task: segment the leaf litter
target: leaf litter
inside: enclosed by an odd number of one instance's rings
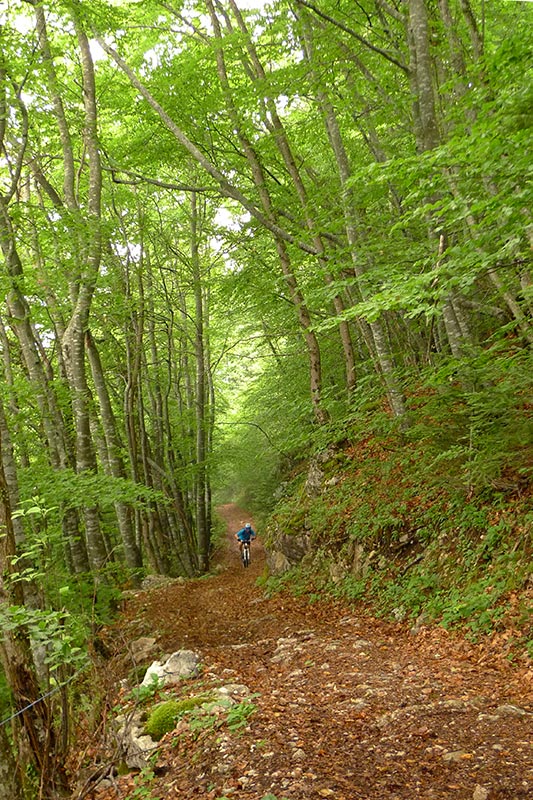
[[[259,539],[253,546],[251,568],[243,570],[232,535],[246,515],[233,504],[220,508],[228,527],[228,546],[222,551],[220,571],[207,579],[171,582],[151,590],[131,593],[118,622],[106,632],[106,645],[116,651],[107,661],[94,661],[98,677],[106,692],[106,725],[87,737],[84,759],[72,758],[71,771],[106,778],[84,781],[84,796],[95,800],[160,799],[310,800],[323,797],[338,800],[518,800],[533,797],[533,670],[530,662],[510,663],[506,656],[506,637],[476,645],[442,628],[422,626],[414,636],[407,624],[376,619],[363,610],[335,601],[308,601],[285,592],[268,597],[255,581],[265,570],[265,554]],[[154,635],[162,653],[188,648],[199,652],[203,664],[200,676],[183,682],[179,692],[192,694],[229,683],[247,686],[254,695],[253,704],[231,729],[223,720],[204,726],[183,721],[160,741],[153,765],[145,774],[120,774],[110,732],[112,709],[121,695],[117,688],[132,668],[125,654],[127,641]]]

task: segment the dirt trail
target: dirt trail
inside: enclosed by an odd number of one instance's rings
[[[190,692],[225,683],[243,684],[260,695],[254,699],[257,709],[238,733],[224,729],[193,732],[181,725],[180,736],[169,734],[162,742],[150,796],[167,800],[190,798],[252,800],[272,799],[395,800],[519,800],[533,797],[533,672],[526,664],[518,668],[442,630],[423,628],[414,636],[403,626],[376,620],[338,603],[313,603],[283,595],[267,598],[254,582],[264,569],[265,555],[259,539],[252,547],[252,566],[245,571],[240,564],[237,544],[230,539],[221,559],[221,572],[212,577],[140,592],[129,601],[120,624],[121,635],[130,639],[156,634],[162,653],[184,648],[199,651],[204,665],[201,677],[181,688]],[[132,776],[125,776],[93,796],[102,800],[136,797]],[[220,508],[232,534],[247,520],[243,511],[231,505]]]

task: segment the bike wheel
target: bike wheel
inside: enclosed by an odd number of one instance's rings
[[[242,559],[243,565],[245,568],[249,566],[250,560],[250,552],[249,547],[245,546],[244,545],[242,552]]]

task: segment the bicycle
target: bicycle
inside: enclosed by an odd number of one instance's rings
[[[251,562],[251,550],[249,541],[242,542],[241,555],[242,563],[245,568],[249,566]]]

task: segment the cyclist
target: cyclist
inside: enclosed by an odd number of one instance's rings
[[[238,541],[241,553],[242,555],[242,548],[243,542],[249,542],[256,538],[256,534],[252,527],[250,523],[246,523],[235,535],[236,540]]]

